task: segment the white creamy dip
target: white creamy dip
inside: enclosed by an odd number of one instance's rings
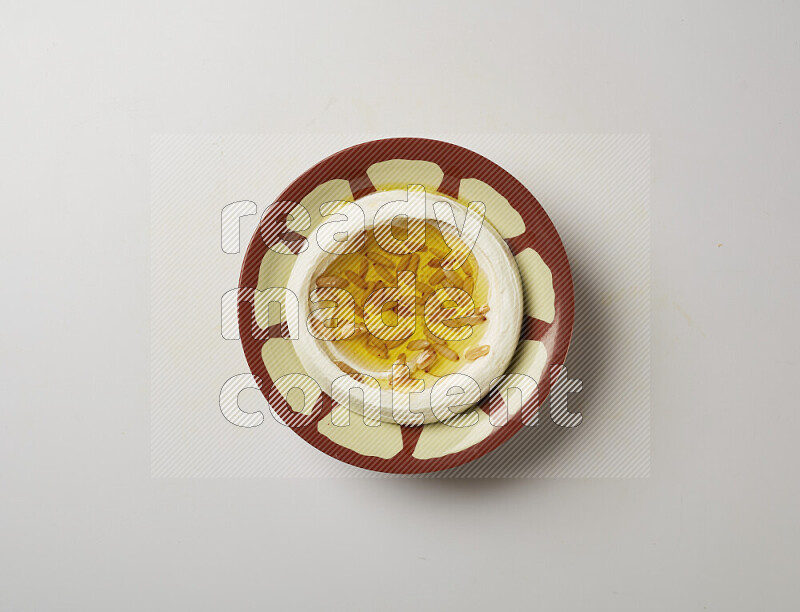
[[[481,270],[487,277],[489,310],[481,343],[490,347],[489,354],[475,361],[460,360],[457,374],[442,378],[450,384],[437,385],[435,394],[429,384],[422,393],[407,393],[383,389],[378,393],[364,393],[364,411],[367,415],[403,425],[435,422],[448,414],[448,406],[459,404],[450,410],[454,413],[463,412],[488,393],[492,381],[504,373],[515,351],[519,338],[523,309],[523,293],[517,264],[505,241],[486,220],[480,230],[473,253]],[[319,340],[310,334],[305,323],[310,313],[309,295],[315,286],[316,279],[336,255],[343,231],[356,233],[374,226],[375,212],[384,204],[408,200],[408,193],[402,189],[372,193],[340,208],[313,230],[308,240],[308,247],[298,255],[286,287],[295,294],[299,301],[300,334],[294,348],[307,372],[320,386],[324,392],[330,394],[333,381],[345,375],[333,360],[346,361],[346,357],[337,349],[337,343]],[[434,219],[433,202],[447,202],[452,208],[457,226],[462,229],[467,210],[463,205],[445,196],[426,194],[425,219]],[[446,387],[462,387],[466,393],[448,396]],[[386,377],[387,372],[365,372],[377,378]],[[353,387],[364,388],[361,382],[350,378]],[[467,379],[461,376],[467,376],[477,383],[477,387]],[[418,214],[411,214],[415,218],[424,218]]]

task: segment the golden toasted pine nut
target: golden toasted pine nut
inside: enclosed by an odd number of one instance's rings
[[[422,339],[416,339],[408,343],[407,349],[412,351],[421,350],[429,348],[431,344],[428,340]]]
[[[398,316],[404,317],[413,316],[415,315],[416,311],[415,307],[410,307],[402,306],[397,309]]]
[[[460,317],[442,321],[440,322],[444,325],[451,328],[460,327],[467,325],[477,325],[486,321],[486,317],[482,315],[474,315],[470,316]]]
[[[381,266],[394,268],[393,264],[391,260],[387,258],[373,250],[368,252],[367,257],[371,260],[376,264]]]
[[[433,292],[433,290],[430,286],[423,282],[417,281],[416,284],[416,289],[418,293],[424,294],[428,294]]]
[[[338,361],[334,360],[334,363],[339,369],[348,374],[354,375],[355,374],[360,374],[359,372],[346,363],[342,361]]]
[[[410,253],[401,257],[398,263],[397,267],[397,271],[406,270],[417,272],[416,271],[419,265],[419,255],[415,253]]]
[[[387,282],[391,284],[395,282],[396,278],[392,270],[382,265],[379,264],[374,266],[375,271]]]
[[[321,276],[316,279],[316,285],[319,287],[331,287],[344,288],[347,284],[347,280],[338,276],[334,275],[329,275],[327,276]]]
[[[415,267],[413,265],[415,253],[408,253],[410,254],[403,255],[398,262],[397,267],[397,271],[407,270],[411,270]]]
[[[439,338],[426,329],[423,329],[423,333],[431,344],[443,344],[446,342]]]
[[[439,268],[430,276],[428,280],[431,285],[436,285],[441,283],[445,279],[445,275],[443,269]]]
[[[446,270],[442,270],[447,280],[448,280],[455,285],[460,286],[461,282],[459,276],[455,271],[450,270]]]
[[[350,282],[363,290],[367,290],[368,286],[365,280],[354,272],[350,270],[346,270],[345,274]]]
[[[429,318],[432,323],[440,323],[445,320],[453,318],[455,308],[445,308],[441,307],[435,311],[431,314]]]
[[[484,345],[480,346],[472,347],[464,352],[464,357],[468,360],[476,360],[484,356],[488,355],[490,349],[490,345]]]
[[[419,354],[415,360],[416,367],[423,370],[427,370],[434,362],[436,358],[436,354],[433,350],[427,349]]]
[[[440,355],[451,361],[459,361],[459,356],[455,351],[445,344],[438,344],[433,346],[433,349]]]
[[[386,344],[382,341],[373,337],[371,335],[366,343],[366,348],[372,355],[381,359],[386,359],[388,356],[388,350]]]
[[[371,295],[378,289],[387,286],[382,280],[371,281],[369,287],[366,292],[366,299]]]
[[[442,259],[438,258],[433,258],[428,261],[426,265],[429,267],[434,268],[441,268]]]

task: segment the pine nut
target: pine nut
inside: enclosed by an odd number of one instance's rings
[[[436,285],[441,283],[445,278],[445,274],[443,270],[439,268],[430,276],[428,280],[431,285]]]
[[[447,359],[451,361],[459,361],[459,356],[455,351],[445,344],[438,344],[433,346],[433,348],[438,354]]]
[[[365,280],[361,277],[360,277],[354,272],[350,270],[346,270],[345,274],[350,282],[358,287],[363,290],[366,290],[368,286]]]
[[[431,344],[428,340],[422,339],[418,339],[412,341],[407,344],[407,349],[412,351],[421,350],[429,348]]]
[[[381,255],[375,251],[370,251],[366,256],[376,264],[381,266],[394,268],[393,264],[391,260]]]
[[[486,321],[486,317],[482,315],[473,315],[471,316],[460,317],[442,321],[442,324],[450,328],[461,327],[467,325],[477,325]]]
[[[465,351],[464,356],[467,360],[473,361],[478,359],[489,354],[490,349],[490,345],[483,345],[470,348]]]
[[[396,279],[392,270],[382,265],[379,264],[374,266],[375,271],[385,280],[392,285]]]
[[[399,316],[404,317],[413,316],[416,314],[416,310],[415,305],[408,306],[404,305],[398,307],[397,311]]]
[[[451,270],[446,270],[442,270],[447,280],[448,280],[455,285],[460,286],[460,279],[457,273]]]
[[[433,292],[433,289],[428,285],[423,282],[416,281],[416,288],[418,293],[424,294],[428,294]]]
[[[376,290],[381,288],[386,287],[386,285],[383,280],[377,280],[372,282],[367,292],[366,297],[371,296]]]
[[[415,271],[418,267],[419,263],[419,255],[415,253],[410,253],[401,257],[400,261],[398,262],[397,269],[398,271],[405,270]]]
[[[433,365],[436,358],[436,353],[429,348],[418,355],[415,361],[417,368],[427,371],[428,368]]]
[[[347,374],[355,375],[360,373],[345,362],[341,361],[334,360],[334,364],[341,370]]]
[[[426,329],[424,329],[423,332],[426,337],[431,344],[443,344],[446,342],[445,341],[439,338]]]
[[[388,356],[388,350],[385,343],[380,340],[370,336],[366,344],[367,351],[374,356],[380,359],[386,359]]]

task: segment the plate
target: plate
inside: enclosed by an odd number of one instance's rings
[[[448,469],[473,461],[505,443],[536,416],[567,353],[574,322],[574,298],[571,274],[567,256],[555,227],[538,201],[521,183],[495,163],[470,150],[447,142],[416,138],[392,138],[363,143],[338,152],[310,168],[285,189],[264,214],[246,252],[240,277],[237,308],[241,341],[250,370],[273,411],[296,434],[323,453],[357,467],[385,473],[416,474]],[[469,426],[439,422],[418,426],[403,426],[386,422],[371,422],[354,413],[345,428],[332,420],[333,398],[316,384],[309,384],[289,332],[283,307],[281,322],[269,320],[269,301],[279,300],[305,239],[321,221],[320,205],[335,201],[356,201],[373,192],[404,189],[409,185],[422,185],[431,195],[441,194],[464,204],[484,202],[486,220],[504,238],[518,265],[524,293],[522,329],[505,386],[519,389],[519,393],[490,393],[470,410]]]

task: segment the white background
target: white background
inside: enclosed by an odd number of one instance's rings
[[[4,3],[0,9],[2,242],[3,302],[0,445],[0,608],[4,610],[405,610],[409,609],[684,610],[795,610],[799,604],[797,581],[797,399],[790,386],[797,377],[798,231],[798,6],[787,2],[474,3],[236,3],[221,3]],[[150,135],[163,132],[283,132],[650,132],[652,149],[652,477],[635,480],[151,480],[149,473],[148,255]]]

